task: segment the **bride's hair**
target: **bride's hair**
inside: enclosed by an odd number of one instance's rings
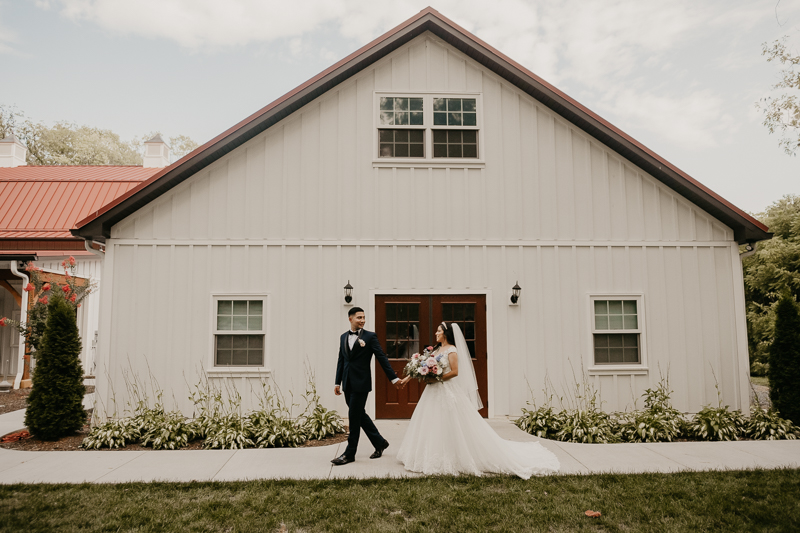
[[[452,327],[451,328],[452,323],[449,324],[445,322],[441,322],[439,325],[443,330],[447,341],[449,344],[455,346],[455,339]],[[439,347],[440,343],[435,346]]]

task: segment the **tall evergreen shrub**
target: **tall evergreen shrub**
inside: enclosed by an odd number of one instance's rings
[[[27,400],[28,404],[25,416],[25,424],[33,435],[44,440],[55,440],[63,436],[72,434],[82,427],[86,416],[82,404],[85,389],[83,383],[83,373],[80,361],[81,342],[77,326],[75,312],[61,295],[55,295],[49,303],[47,320],[37,357],[37,364],[32,378],[33,388]]]
[[[790,420],[794,423],[800,425],[800,313],[792,295],[787,293],[782,296],[777,306],[774,339],[770,348],[769,357],[770,365],[768,375],[770,386],[770,397],[773,406],[784,419]]]

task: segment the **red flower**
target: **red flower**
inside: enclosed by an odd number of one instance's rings
[[[80,302],[78,305],[77,303],[77,307],[80,308],[81,306]]]
[[[42,296],[44,297],[39,298],[39,302],[45,305],[49,304],[48,303],[48,297],[46,296]]]
[[[25,286],[24,291],[29,292],[35,290],[33,284],[29,283]]]
[[[65,276],[67,280],[71,279],[71,277],[69,273],[67,272],[65,272]]]
[[[61,264],[62,268],[66,268],[66,260],[62,260]]]
[[[50,283],[45,283],[42,288],[42,291],[48,291],[52,288],[51,287]]]
[[[76,261],[74,257],[72,256],[70,256],[67,260],[70,266],[74,266],[76,265]]]
[[[1,318],[0,319],[0,327],[2,327],[6,326],[7,317],[3,317]]]
[[[76,303],[77,296],[74,292],[70,297],[69,300],[74,303],[75,301]]]
[[[33,262],[28,262],[25,269],[28,272],[41,270],[41,269],[35,266]]]
[[[67,284],[66,284],[61,287],[61,288],[64,293],[69,293],[71,289],[69,285]]]

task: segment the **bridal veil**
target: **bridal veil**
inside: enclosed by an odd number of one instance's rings
[[[458,324],[452,323],[456,349],[458,353],[458,375],[451,380],[460,387],[467,395],[474,406],[477,410],[482,409],[483,405],[480,398],[476,376],[470,352],[463,334]]]

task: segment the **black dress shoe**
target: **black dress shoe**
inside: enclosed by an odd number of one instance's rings
[[[339,466],[354,462],[355,458],[350,458],[346,456],[344,454],[330,461],[333,463],[333,464]]]
[[[388,441],[384,441],[384,443],[381,447],[376,449],[374,453],[370,456],[370,459],[374,459],[379,458],[381,457],[383,452],[389,447],[389,443]]]

